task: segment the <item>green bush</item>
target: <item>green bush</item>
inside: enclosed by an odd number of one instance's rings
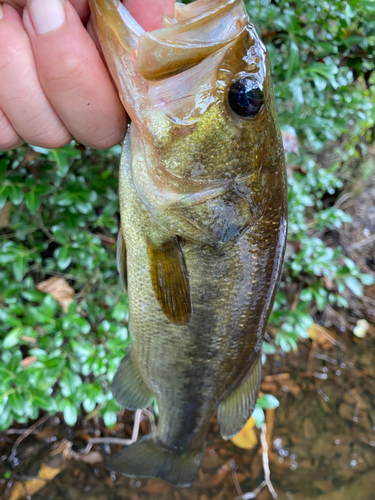
[[[63,412],[66,423],[73,425],[81,412],[103,416],[106,426],[114,425],[118,408],[109,389],[109,384],[129,343],[127,331],[128,307],[126,296],[121,292],[115,264],[115,241],[118,225],[117,173],[120,151],[119,146],[105,152],[95,152],[72,144],[57,151],[23,147],[10,153],[0,154],[0,208],[11,202],[10,227],[0,231],[0,429],[5,430],[15,421],[21,423],[37,418],[39,409]],[[318,0],[288,2],[282,1],[258,0],[247,3],[251,17],[268,47],[271,57],[280,123],[283,130],[297,137],[300,145],[299,155],[288,153],[289,177],[289,238],[296,250],[287,252],[283,283],[270,321],[276,330],[276,344],[285,351],[297,348],[298,338],[307,336],[307,330],[313,321],[309,311],[313,302],[321,312],[328,303],[337,308],[347,308],[347,302],[343,294],[347,288],[359,297],[363,292],[362,285],[373,283],[372,277],[361,273],[350,259],[344,258],[340,249],[330,249],[313,233],[339,227],[351,219],[346,213],[333,207],[325,208],[323,202],[326,193],[333,194],[344,186],[340,174],[360,152],[358,146],[366,147],[367,131],[375,125],[374,61],[372,55],[375,43],[375,3],[366,0],[326,2]],[[77,293],[66,313],[53,297],[38,290],[37,284],[52,276],[61,276]],[[290,307],[285,292],[286,284],[296,283],[301,291],[296,307]],[[262,423],[262,409],[278,403],[267,397],[257,402],[257,423]],[[326,165],[320,159],[328,147],[335,153]],[[334,284],[336,290],[326,289],[324,277]],[[265,354],[276,352],[273,345],[265,344]]]

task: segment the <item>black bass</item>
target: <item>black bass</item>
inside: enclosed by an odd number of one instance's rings
[[[205,438],[212,417],[217,411],[221,434],[225,440],[239,432],[253,413],[260,385],[263,335],[279,284],[285,248],[287,225],[287,190],[283,145],[276,114],[268,55],[246,13],[243,0],[199,0],[188,5],[176,4],[175,18],[163,17],[163,29],[145,33],[118,0],[89,0],[104,55],[132,123],[124,144],[120,168],[120,204],[122,231],[118,243],[118,266],[122,283],[129,296],[132,349],[122,362],[114,379],[112,390],[116,400],[129,409],[146,408],[156,397],[160,414],[156,431],[110,458],[109,468],[129,476],[158,477],[178,486],[189,486],[195,479],[204,454]]]

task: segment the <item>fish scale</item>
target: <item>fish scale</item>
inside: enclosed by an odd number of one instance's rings
[[[187,486],[195,480],[203,456],[208,426],[217,411],[221,435],[227,439],[238,433],[252,414],[260,385],[263,335],[279,284],[285,248],[287,224],[287,194],[284,152],[274,104],[268,56],[247,16],[242,0],[201,0],[189,5],[176,7],[176,22],[164,22],[166,27],[150,34],[143,32],[123,7],[110,0],[90,0],[102,49],[132,124],[124,145],[120,168],[120,195],[121,229],[118,261],[122,284],[127,284],[130,314],[129,329],[133,347],[123,360],[115,376],[112,387],[115,398],[127,408],[146,407],[155,397],[160,408],[156,431],[112,457],[107,464],[110,469],[130,476],[159,477],[176,485]],[[258,89],[258,108],[251,102],[251,91],[245,89],[248,81]],[[237,88],[242,89],[241,99],[234,109],[231,104]],[[190,33],[192,29],[201,47],[196,50]]]

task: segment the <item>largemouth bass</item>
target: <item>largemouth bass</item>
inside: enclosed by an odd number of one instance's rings
[[[274,102],[269,60],[265,49],[247,15],[243,0],[199,0],[188,5],[176,4],[175,18],[163,17],[163,29],[145,33],[118,0],[90,0],[96,28],[106,61],[132,123],[124,143],[120,169],[120,205],[122,230],[118,243],[118,265],[121,281],[129,296],[131,351],[123,360],[114,379],[112,389],[116,400],[129,409],[145,408],[156,398],[160,414],[156,431],[121,451],[109,460],[109,468],[129,476],[158,477],[178,486],[189,486],[195,479],[203,457],[206,435],[211,419],[217,411],[221,434],[225,440],[239,432],[253,412],[260,386],[263,335],[279,283],[284,254],[287,226],[287,193],[284,153]]]

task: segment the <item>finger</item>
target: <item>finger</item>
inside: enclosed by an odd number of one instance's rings
[[[108,73],[91,38],[82,24],[74,8],[65,0],[29,0],[27,8],[24,13],[24,24],[31,41],[41,84],[49,100],[75,139],[84,144],[98,149],[111,147],[123,139],[127,126],[126,115],[111,81]]]
[[[124,0],[123,3],[132,15],[143,28],[147,31],[158,29],[162,27],[161,21],[162,15],[174,16],[174,10],[175,0]]]
[[[28,36],[24,30],[21,19],[17,12],[9,5],[3,4],[3,17],[0,22],[0,106],[18,135],[31,144],[51,148],[61,147],[71,140],[70,134],[51,106],[40,85]]]
[[[5,151],[14,149],[19,146],[24,142],[14,129],[2,110],[0,108],[0,151]]]
[[[73,6],[77,12],[80,17],[82,22],[83,22],[85,26],[89,19],[90,13],[90,9],[87,0],[70,0],[70,2]]]
[[[86,24],[89,18],[90,12],[89,6],[88,4],[88,0],[70,0],[70,2],[76,10],[80,17],[83,23]],[[9,4],[15,8],[19,13],[22,13],[23,8],[27,5],[27,0],[3,0],[3,2]]]

